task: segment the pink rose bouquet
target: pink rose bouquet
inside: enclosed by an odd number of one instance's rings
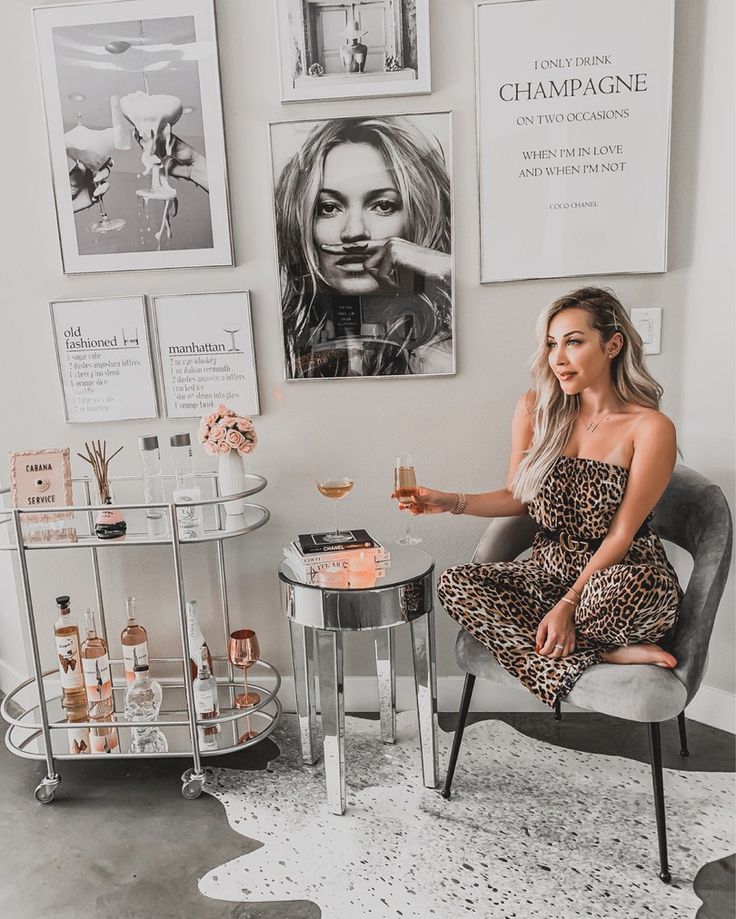
[[[201,420],[198,432],[198,440],[208,454],[214,455],[227,453],[233,450],[242,456],[251,453],[257,444],[257,439],[254,425],[252,419],[246,416],[239,416],[231,409],[221,403],[215,411],[204,416]]]

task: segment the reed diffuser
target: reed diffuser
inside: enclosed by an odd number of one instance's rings
[[[84,444],[88,455],[76,454],[91,465],[97,484],[100,504],[112,504],[112,500],[109,477],[109,463],[122,451],[123,445],[108,458],[106,441],[99,441]],[[127,525],[121,510],[102,510],[98,513],[95,523],[95,533],[99,539],[110,539],[119,538],[125,535],[127,531]]]

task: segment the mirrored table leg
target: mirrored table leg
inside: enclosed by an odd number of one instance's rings
[[[433,613],[431,612],[411,622],[412,645],[422,763],[423,783],[425,787],[435,788],[438,784],[437,713],[436,682]]]
[[[289,620],[295,685],[295,694],[303,762],[310,765],[317,762],[319,755],[316,739],[315,669],[315,638],[313,630]]]
[[[328,804],[328,808],[331,813],[340,815],[344,813],[346,806],[346,791],[344,749],[345,726],[344,709],[343,654],[342,634],[334,631],[316,630],[319,662],[319,687],[322,721],[324,759]]]
[[[396,739],[396,693],[394,643],[394,629],[378,629],[374,634],[381,735],[381,741],[386,744],[394,744]]]

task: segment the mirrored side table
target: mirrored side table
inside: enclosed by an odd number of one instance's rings
[[[333,589],[310,583],[305,575],[297,574],[285,560],[279,568],[283,608],[290,626],[296,697],[303,761],[313,765],[318,759],[315,737],[316,716],[315,697],[315,677],[319,686],[328,808],[334,814],[344,814],[346,803],[343,649],[343,632],[374,630],[381,737],[383,743],[395,743],[396,701],[394,654],[394,627],[408,624],[411,633],[423,780],[424,787],[435,788],[438,783],[437,710],[433,601],[433,559],[426,552],[411,546],[392,544],[390,565],[372,587]]]

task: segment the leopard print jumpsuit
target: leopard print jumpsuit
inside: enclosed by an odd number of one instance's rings
[[[635,538],[622,562],[593,573],[585,585],[575,614],[576,648],[570,656],[556,661],[535,652],[535,636],[540,621],[560,600],[590,560],[593,550],[573,551],[537,532],[529,558],[521,561],[462,565],[447,569],[439,579],[438,594],[443,607],[468,632],[493,652],[499,663],[549,706],[566,696],[587,667],[601,661],[604,649],[644,642],[658,642],[674,624],[682,593],[675,573],[656,534],[651,532]],[[531,517],[544,529],[569,534],[586,540],[604,537],[622,500],[628,479],[628,469],[596,460],[561,455],[527,509]]]

